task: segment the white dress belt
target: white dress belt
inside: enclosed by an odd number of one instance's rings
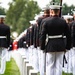
[[[53,36],[49,36],[47,37],[51,39],[56,38],[62,38],[64,36],[60,35],[57,35]]]
[[[6,38],[6,36],[0,36],[0,38]]]

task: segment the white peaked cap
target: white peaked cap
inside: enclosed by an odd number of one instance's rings
[[[3,15],[0,15],[0,18],[5,18],[7,16]]]
[[[70,15],[64,15],[63,18],[66,19],[72,19],[74,17]]]
[[[24,31],[25,35],[27,33],[27,29],[25,29]]]
[[[15,40],[19,41],[20,39],[20,37],[21,39],[23,35],[27,33],[27,29],[25,29]]]
[[[38,18],[44,15],[44,12],[41,12],[33,18],[36,20],[38,20]]]
[[[39,20],[37,19],[41,16],[37,15],[33,18],[36,20]]]
[[[58,5],[50,5],[50,9],[61,9],[59,8],[63,6]]]
[[[45,14],[44,13],[44,12],[41,11],[39,15],[39,17]]]
[[[49,10],[50,9],[49,6],[45,6],[47,7],[43,7],[42,10]]]
[[[32,24],[35,24],[36,22],[36,20],[31,20],[33,21],[29,21],[31,25]]]

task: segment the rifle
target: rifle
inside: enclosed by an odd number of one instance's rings
[[[60,4],[61,8],[60,6],[60,12],[59,17],[63,16],[62,15],[62,0],[60,0]]]
[[[63,62],[63,68],[64,66],[64,60],[67,65],[66,55],[65,57],[65,53],[64,51]]]

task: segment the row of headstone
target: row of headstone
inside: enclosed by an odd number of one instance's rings
[[[20,73],[20,75],[37,75],[38,73],[32,66],[29,62],[28,58],[27,60],[25,55],[22,49],[22,52],[18,51],[20,50],[16,50],[12,52],[12,56],[14,59],[19,69]]]

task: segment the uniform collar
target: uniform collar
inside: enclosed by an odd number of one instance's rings
[[[55,16],[51,16],[54,17],[60,17],[57,15],[53,15]]]

